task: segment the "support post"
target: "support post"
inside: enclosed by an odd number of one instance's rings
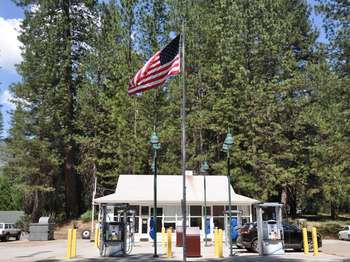
[[[166,232],[165,227],[162,227],[161,234],[162,238],[162,242],[161,243],[163,251],[165,252],[166,248]]]
[[[206,173],[204,173],[204,225],[205,241],[205,246],[207,246],[207,212],[206,207],[207,209],[206,204]]]
[[[66,259],[68,259],[75,258],[76,256],[76,229],[68,229],[67,245],[66,254]]]
[[[319,256],[318,247],[317,232],[317,231],[316,227],[312,227],[312,233],[313,249],[313,255],[315,256]]]
[[[308,254],[309,252],[308,238],[307,233],[307,229],[305,228],[302,229],[303,235],[303,242],[304,254]]]
[[[230,185],[231,187],[230,180],[230,175],[231,177],[230,170],[230,152],[228,148],[227,155],[227,172],[228,188],[229,204],[228,209],[229,213],[229,217],[228,230],[229,230],[228,234],[229,238],[230,252],[230,256],[233,256],[232,237],[231,234],[231,223],[232,219],[231,204],[231,194]]]
[[[72,229],[68,229],[67,245],[66,254],[66,258],[69,259],[71,258],[71,254],[72,242]]]
[[[92,198],[92,209],[91,226],[91,236],[93,235],[96,229],[95,228],[95,219],[94,221],[95,213],[95,206],[94,202],[96,194],[97,181],[96,172],[96,166],[94,162],[93,170],[94,182],[94,186]],[[92,239],[90,236],[90,241],[92,241]]]
[[[214,232],[214,243],[215,257],[218,257],[219,255],[219,251],[218,236],[218,231],[217,227],[215,227]]]
[[[77,241],[76,237],[77,233],[77,229],[73,229],[72,232],[72,243],[71,258],[75,258],[76,257]]]
[[[222,229],[219,229],[218,236],[218,257],[221,258],[223,257],[223,234]]]
[[[263,250],[263,237],[262,220],[262,208],[258,206],[257,209],[257,224],[258,242],[258,251],[260,256],[263,256],[264,251]]]
[[[187,227],[187,216],[186,207],[187,203],[186,198],[186,122],[185,124],[186,118],[186,97],[185,74],[185,46],[184,48],[185,34],[184,36],[185,30],[184,21],[182,21],[181,47],[181,70],[182,74],[181,83],[182,96],[181,117],[181,128],[182,132],[181,147],[181,172],[183,180],[183,200],[182,215],[183,219],[182,223],[183,229],[183,261],[185,262],[187,257],[186,231]]]
[[[95,243],[95,245],[98,249],[99,247],[99,242],[100,234],[100,230],[98,226],[95,230],[95,239],[94,237]]]
[[[153,211],[154,229],[155,232],[154,237],[154,253],[153,257],[158,257],[157,250],[157,149],[154,149],[154,206]]]
[[[171,226],[168,230],[167,228],[167,257],[170,258],[172,257],[172,229]]]

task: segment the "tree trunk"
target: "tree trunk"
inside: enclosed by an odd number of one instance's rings
[[[288,203],[290,211],[290,216],[293,218],[295,218],[297,214],[296,209],[297,211],[297,202],[296,191],[294,187],[289,187],[289,194]]]
[[[68,156],[64,163],[64,167],[65,185],[66,209],[66,212],[67,218],[75,218],[79,216],[80,208],[80,187],[78,179],[78,176],[75,171],[73,159],[72,157]]]
[[[72,22],[70,15],[70,0],[61,1],[64,15],[66,19],[66,25],[64,31],[65,42],[67,46],[65,56],[64,82],[65,82],[67,89],[67,95],[68,99],[67,104],[67,116],[65,125],[67,129],[67,134],[71,137],[65,145],[65,159],[63,169],[65,180],[66,213],[67,218],[74,217],[78,217],[80,210],[80,196],[81,188],[79,178],[75,169],[75,161],[78,151],[73,136],[75,132],[74,120],[75,120],[75,105],[77,90],[76,84],[73,79],[73,69],[74,59],[72,53],[72,34],[71,30]]]
[[[332,200],[331,205],[331,219],[336,219],[337,217],[337,208],[334,202]]]
[[[37,222],[40,216],[39,203],[39,194],[38,190],[35,190],[34,192],[33,201],[33,205],[31,214],[32,218],[32,220],[33,222]]]

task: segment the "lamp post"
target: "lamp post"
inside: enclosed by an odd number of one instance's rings
[[[228,190],[229,206],[228,204],[229,210],[228,209],[229,214],[228,233],[229,237],[230,249],[230,256],[233,256],[232,242],[231,231],[231,222],[232,218],[231,209],[231,200],[230,181],[230,175],[231,177],[230,170],[230,164],[231,166],[230,159],[230,149],[232,146],[234,141],[230,130],[229,128],[224,142],[224,143],[222,147],[223,151],[226,152],[227,156],[227,176],[228,186]]]
[[[204,161],[201,166],[200,172],[204,174],[204,224],[205,242],[205,246],[207,246],[207,229],[206,231],[207,225],[207,221],[206,198],[206,173],[208,172],[209,168],[207,161]]]
[[[154,177],[154,205],[153,212],[154,230],[155,234],[154,235],[154,257],[158,257],[157,252],[157,150],[161,148],[160,147],[159,139],[155,131],[154,131],[151,136],[150,142],[152,146],[153,153],[152,170]]]

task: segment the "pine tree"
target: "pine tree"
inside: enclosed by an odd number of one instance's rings
[[[319,12],[323,15],[324,19],[324,28],[328,39],[330,43],[329,48],[329,55],[332,60],[332,64],[336,67],[336,69],[344,74],[349,75],[350,71],[350,5],[349,1],[333,0],[319,1],[319,3],[316,7]]]
[[[18,67],[23,79],[23,84],[14,87],[14,92],[17,97],[29,103],[29,109],[32,114],[34,129],[33,136],[42,142],[49,141],[48,147],[55,151],[56,161],[59,163],[57,167],[58,172],[54,174],[45,174],[64,183],[65,198],[64,203],[67,217],[77,217],[81,209],[81,182],[76,167],[79,157],[79,149],[74,139],[77,132],[76,124],[77,104],[77,95],[81,82],[79,71],[81,64],[81,60],[87,49],[85,43],[88,34],[89,25],[95,20],[94,13],[96,1],[66,1],[53,1],[15,1],[20,5],[27,7],[32,4],[37,4],[38,8],[35,12],[27,11],[22,26],[22,32],[19,40],[24,44],[23,61]],[[60,180],[63,174],[64,181]]]
[[[1,140],[3,135],[4,127],[3,120],[2,107],[4,106],[0,105],[0,142]]]
[[[188,7],[187,65],[187,85],[188,89],[190,162],[193,167],[198,167],[200,162],[205,156],[200,156],[204,144],[212,163],[212,172],[216,174],[226,174],[226,166],[225,155],[220,151],[228,127],[232,128],[235,140],[233,151],[233,180],[236,191],[263,199],[278,200],[285,187],[291,192],[289,203],[295,212],[296,204],[293,198],[295,189],[299,187],[301,172],[305,158],[295,158],[301,151],[302,138],[296,125],[304,103],[302,90],[306,87],[302,86],[303,63],[312,63],[314,59],[311,49],[316,37],[308,21],[308,6],[302,1],[276,1],[272,3],[254,1],[229,3],[219,2],[198,5],[194,0]]]

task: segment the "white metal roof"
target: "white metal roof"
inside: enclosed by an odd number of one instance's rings
[[[118,181],[115,193],[99,198],[95,199],[95,203],[118,203],[141,204],[152,204],[154,199],[153,192],[153,184],[154,180],[153,175],[120,175]],[[157,175],[157,202],[160,204],[180,204],[182,197],[182,176],[176,175]],[[207,204],[220,204],[224,205],[228,203],[228,195],[227,176],[206,176],[206,194]],[[200,175],[186,175],[187,199],[187,204],[202,204],[204,200],[204,176]],[[237,194],[233,190],[231,185],[231,197],[232,205],[251,204],[258,202],[257,200]]]

